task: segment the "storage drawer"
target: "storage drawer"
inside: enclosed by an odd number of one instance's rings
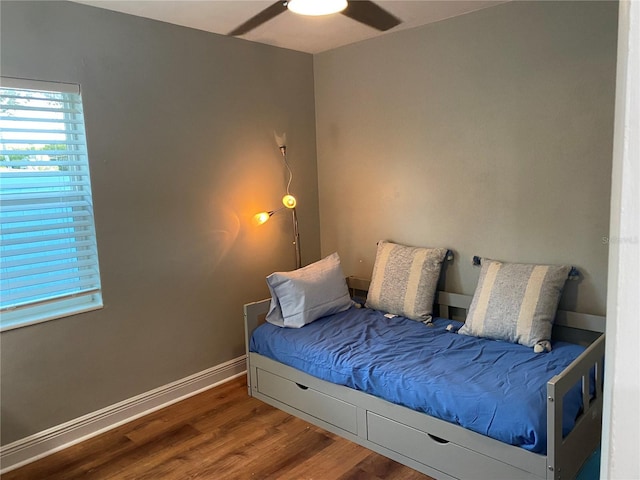
[[[355,406],[287,379],[258,368],[257,373],[257,388],[259,392],[325,422],[357,435],[357,419]]]
[[[512,480],[534,478],[531,474],[494,459],[403,424],[367,411],[367,436],[369,441],[412,459],[418,462],[444,472],[452,476],[463,479],[470,478],[477,480],[485,479],[490,480],[507,479]]]

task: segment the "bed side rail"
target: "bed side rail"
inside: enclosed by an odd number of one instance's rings
[[[370,280],[365,278],[353,276],[346,277],[348,288],[350,289],[350,293],[353,293],[353,291],[368,292],[370,285]]]
[[[606,321],[605,317],[596,315],[560,310],[558,310],[553,325],[568,328],[579,329],[591,331],[600,333],[604,333],[606,329]]]
[[[605,335],[602,334],[577,358],[561,373],[553,377],[547,384],[547,479],[573,479],[587,457],[594,451],[600,440],[603,395],[602,391],[603,383],[605,344]],[[578,383],[581,385],[582,397],[582,409],[571,432],[564,439],[562,433],[562,421],[563,401],[565,394]],[[595,378],[592,393],[591,378],[591,371],[595,371]]]
[[[554,324],[553,339],[566,341],[587,346],[592,343],[600,334],[605,332],[606,324],[605,317],[562,310],[557,310]],[[436,291],[435,303],[438,307],[439,316],[446,318],[452,318],[450,314],[450,307],[455,308],[457,314],[462,313],[462,317],[455,319],[463,321],[470,307],[473,296],[442,291]],[[370,284],[370,279],[359,277],[351,276],[346,279],[352,297],[365,300]]]
[[[435,302],[439,307],[439,313],[441,317],[450,318],[449,313],[449,307],[454,307],[464,310],[465,316],[471,304],[472,296],[460,294],[441,291],[437,291]],[[360,298],[365,299],[370,286],[370,280],[366,278],[351,276],[346,279],[351,295],[355,298],[362,297]]]

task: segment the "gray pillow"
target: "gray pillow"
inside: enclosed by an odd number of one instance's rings
[[[378,244],[372,278],[367,297],[366,306],[370,308],[402,316],[423,322],[431,320],[432,311],[437,284],[440,274],[441,266],[447,252],[445,248],[429,248],[404,246],[381,240]]]
[[[482,265],[479,279],[465,323],[457,333],[506,341],[532,347],[537,351],[550,350],[551,333],[559,300],[570,270],[571,266],[559,266],[505,263],[488,259],[482,259]]]
[[[351,306],[351,300],[346,282],[337,253],[333,253],[324,259],[294,271],[290,272],[275,272],[267,277],[267,283],[272,296],[270,308],[265,320],[275,325],[285,327],[299,328],[321,317],[346,310]]]

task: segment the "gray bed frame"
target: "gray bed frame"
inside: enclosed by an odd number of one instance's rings
[[[558,310],[554,328],[554,338],[586,345],[587,349],[560,374],[553,377],[547,384],[547,455],[536,454],[516,446],[509,445],[450,423],[347,387],[327,382],[261,355],[249,351],[248,346],[252,331],[263,322],[270,303],[269,299],[244,305],[247,354],[247,375],[249,395],[437,479],[511,480],[522,479],[573,479],[585,461],[599,444],[601,432],[605,318],[597,316]],[[571,433],[563,439],[562,432],[562,407],[564,394],[579,382],[582,386],[582,410]],[[436,303],[439,307],[439,317],[450,318],[450,311],[464,318],[471,302],[470,296],[438,291]],[[351,276],[347,281],[352,294],[361,296],[368,290],[369,281]],[[590,385],[590,372],[594,368],[596,373],[594,386]]]

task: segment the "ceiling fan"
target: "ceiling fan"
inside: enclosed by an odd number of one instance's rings
[[[287,10],[304,15],[323,15],[338,12],[352,19],[381,31],[386,31],[400,24],[400,20],[373,2],[366,0],[353,0],[349,1],[343,0],[293,0],[285,1],[279,0],[274,3],[230,32],[230,36],[239,36],[245,34]],[[320,10],[313,9],[318,7]]]

